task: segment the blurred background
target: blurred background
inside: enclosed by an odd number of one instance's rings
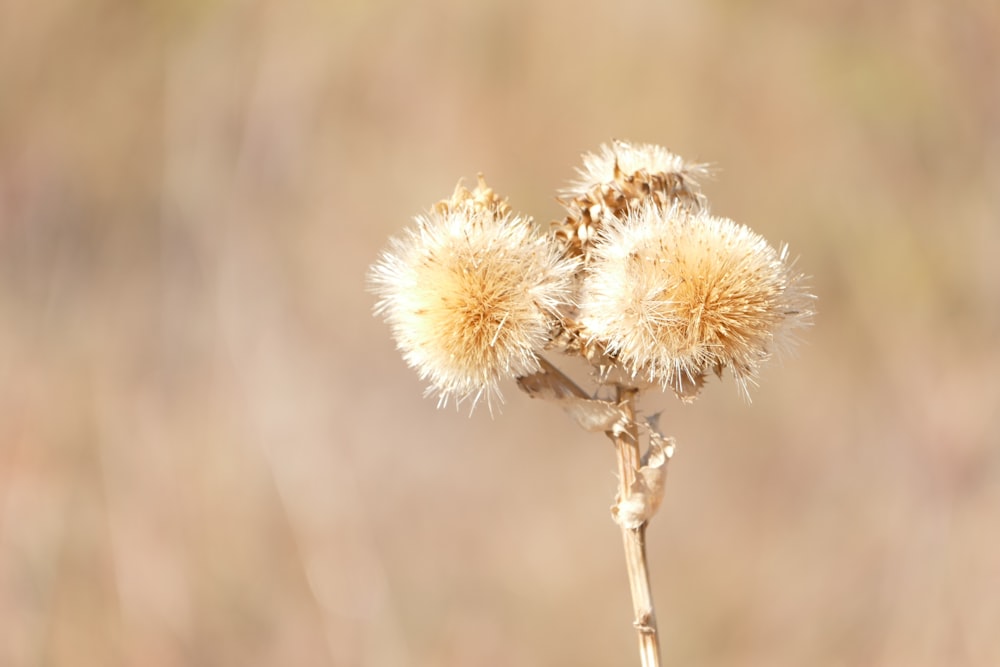
[[[501,415],[437,409],[372,312],[364,272],[411,218],[479,172],[519,210],[545,223],[561,216],[553,194],[571,179],[580,154],[614,138],[657,143],[717,170],[704,187],[715,213],[746,223],[776,243],[787,241],[817,295],[819,313],[794,357],[767,367],[749,405],[731,380],[712,381],[694,405],[652,395],[644,405],[679,442],[663,508],[649,530],[649,557],[667,666],[1000,665],[1000,5],[990,0],[860,2],[640,2],[196,0],[1,0],[0,31],[0,665],[604,666],[638,664],[620,537],[609,513],[616,483],[611,445],[507,384]]]

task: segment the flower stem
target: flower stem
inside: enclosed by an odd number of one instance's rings
[[[645,548],[645,533],[647,521],[636,527],[630,527],[619,521],[622,533],[634,615],[634,626],[638,634],[639,648],[642,667],[660,667],[659,644],[655,614],[649,580]],[[615,446],[618,465],[619,479],[618,501],[627,498],[636,481],[641,462],[638,428],[635,422],[635,400],[638,392],[635,388],[618,386],[616,390],[616,398],[627,419],[624,429],[608,432]]]

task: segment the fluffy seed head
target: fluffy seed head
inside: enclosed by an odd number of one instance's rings
[[[500,398],[498,384],[501,378],[525,376],[540,369],[536,353],[547,344],[561,305],[569,300],[571,278],[578,268],[575,261],[562,259],[557,248],[537,233],[531,221],[507,214],[490,199],[488,205],[475,205],[476,198],[456,197],[459,203],[447,206],[439,204],[426,216],[417,217],[417,227],[390,241],[390,248],[372,268],[369,275],[373,290],[380,298],[375,312],[384,316],[407,363],[431,384],[427,392],[439,394],[439,406],[453,398],[458,402],[471,397],[473,406],[484,397],[492,409],[492,397]]]
[[[597,153],[587,153],[582,156],[583,168],[577,170],[580,178],[565,191],[569,195],[586,195],[596,187],[616,187],[624,193],[629,193],[631,184],[634,195],[642,196],[642,189],[669,196],[685,196],[694,197],[698,192],[696,177],[708,175],[706,165],[688,163],[662,146],[651,144],[634,144],[616,139],[609,145],[604,143]]]
[[[587,272],[581,302],[581,320],[586,334],[599,340],[633,374],[675,389],[683,399],[695,396],[709,370],[718,373],[728,366],[744,393],[769,355],[792,340],[787,333],[810,322],[812,298],[789,263],[786,248],[776,251],[760,235],[730,220],[674,207],[667,209],[649,204],[604,227]]]
[[[561,202],[568,213],[567,219],[557,225],[557,235],[572,252],[586,255],[600,233],[603,226],[614,218],[626,215],[628,211],[649,204],[656,204],[662,207],[681,206],[694,210],[704,208],[705,200],[698,186],[697,179],[710,173],[705,165],[687,163],[680,157],[660,146],[651,144],[634,144],[617,140],[608,145],[602,145],[597,153],[587,153],[582,156],[583,167],[577,169],[579,178],[561,192]]]

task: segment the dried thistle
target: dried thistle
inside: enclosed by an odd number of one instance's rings
[[[560,258],[560,252],[539,235],[530,220],[509,214],[505,203],[474,195],[460,188],[451,201],[416,219],[417,227],[390,241],[390,248],[372,268],[369,276],[375,292],[381,297],[375,310],[386,318],[406,362],[431,384],[429,391],[439,395],[439,404],[471,398],[473,406],[484,397],[490,407],[494,398],[501,398],[499,380],[530,374],[540,369],[537,355],[549,341],[561,305],[571,299],[569,282],[576,269],[576,261]]]
[[[571,253],[587,255],[603,227],[613,220],[627,214],[630,209],[649,203],[665,207],[680,205],[693,209],[700,209],[706,201],[699,189],[697,179],[709,174],[706,165],[687,163],[680,157],[660,146],[649,144],[632,144],[617,139],[610,145],[602,145],[598,153],[583,154],[583,167],[577,170],[579,178],[561,192],[559,200],[569,214],[561,223],[554,223],[556,236],[566,245]]]
[[[632,374],[674,389],[681,397],[692,398],[708,372],[729,368],[744,393],[771,352],[788,344],[791,331],[806,324],[811,314],[810,298],[803,287],[803,277],[787,262],[787,247],[777,251],[755,232],[730,220],[672,205],[669,209],[647,203],[608,223],[595,246],[583,287],[581,322],[586,336],[604,341],[608,352],[618,358]]]
[[[473,408],[483,397],[491,408],[501,380],[512,377],[527,395],[556,404],[587,431],[603,431],[615,446],[619,484],[612,515],[622,531],[642,667],[660,667],[659,645],[645,553],[645,530],[663,500],[668,463],[676,449],[673,439],[660,433],[656,418],[642,419],[635,408],[639,395],[652,386],[671,387],[684,401],[694,399],[708,375],[728,368],[745,394],[765,360],[792,340],[791,332],[810,323],[813,301],[783,247],[778,251],[745,226],[710,214],[696,180],[708,173],[704,165],[690,164],[660,146],[617,141],[583,157],[579,178],[560,194],[567,216],[543,236],[527,218],[519,217],[480,177],[473,191],[459,183],[451,197],[441,201],[391,245],[369,272],[372,289],[379,297],[375,312],[385,317],[405,359],[439,396],[439,404],[471,398]],[[591,367],[595,391],[586,391],[541,355],[544,350],[580,357]]]

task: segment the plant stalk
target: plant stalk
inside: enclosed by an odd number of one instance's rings
[[[637,632],[642,667],[660,667],[660,654],[657,628],[648,572],[645,547],[645,533],[647,521],[634,528],[619,523],[622,533],[634,615],[634,626]],[[615,446],[618,466],[619,480],[618,499],[626,499],[636,480],[641,463],[638,428],[635,422],[635,400],[638,392],[635,388],[618,386],[616,390],[617,401],[627,418],[625,428],[608,433]]]

